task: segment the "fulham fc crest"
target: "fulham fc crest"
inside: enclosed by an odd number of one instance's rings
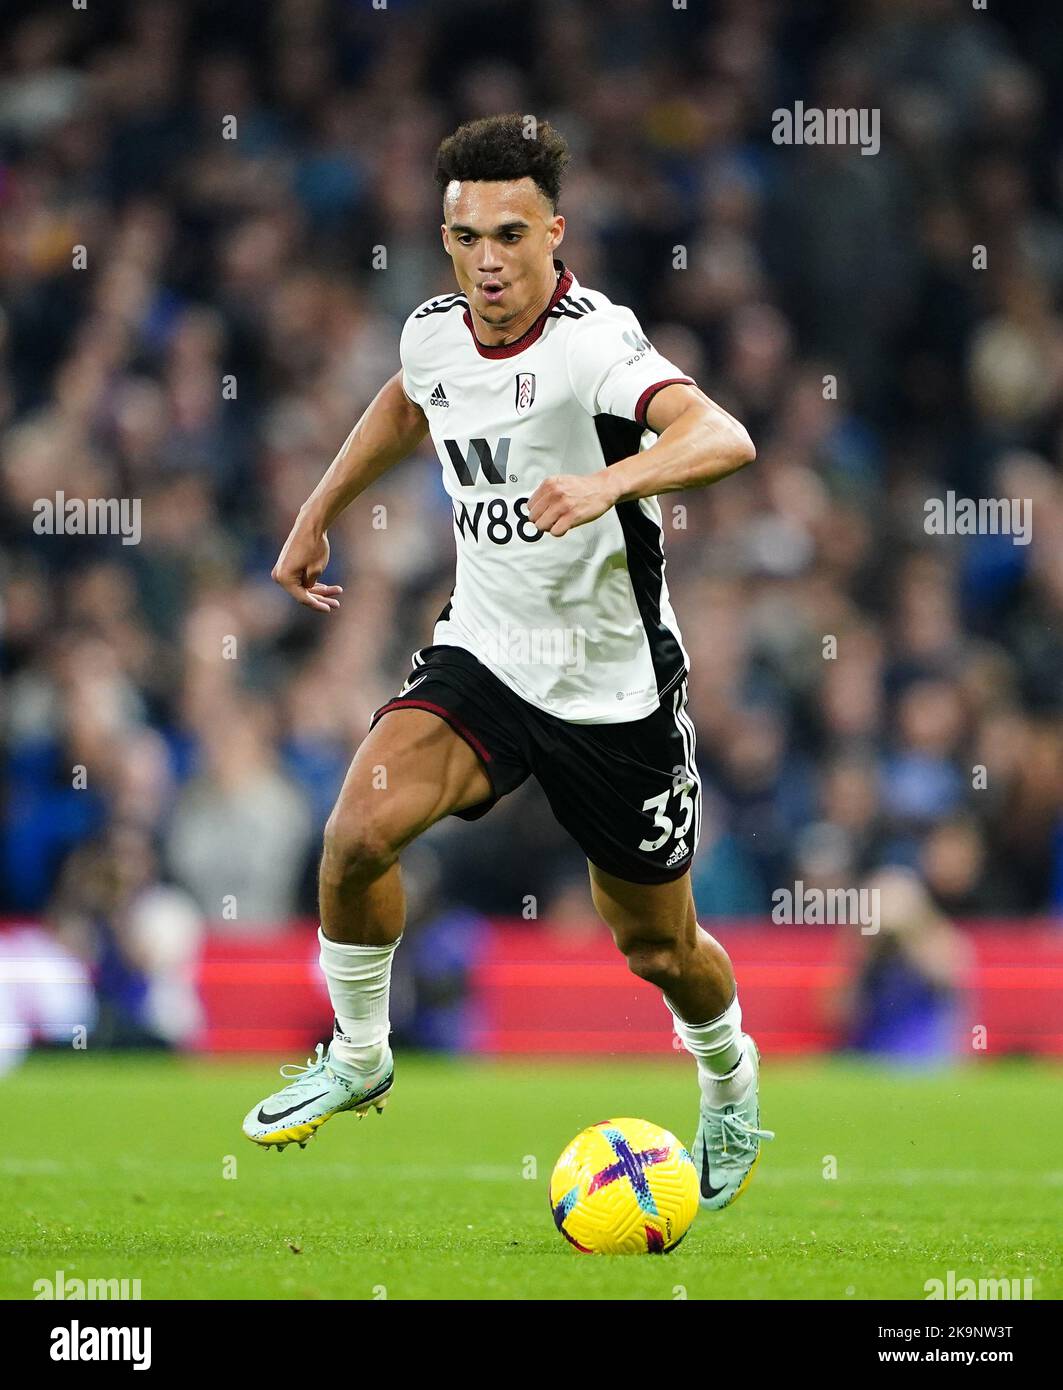
[[[535,394],[535,375],[531,373],[521,373],[516,376],[516,384],[515,403],[517,412],[521,413],[528,410],[532,405]]]

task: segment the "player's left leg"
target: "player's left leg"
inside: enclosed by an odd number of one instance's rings
[[[775,1136],[759,1127],[759,1054],[751,1036],[741,1032],[741,1014],[731,962],[722,946],[698,924],[689,873],[663,884],[639,884],[620,879],[589,863],[592,893],[595,909],[609,927],[632,972],[661,989],[677,1034],[696,1059],[702,1096],[699,1125],[691,1156],[700,1174],[702,1205],[715,1211],[733,1202],[747,1186],[759,1157],[760,1140]]]

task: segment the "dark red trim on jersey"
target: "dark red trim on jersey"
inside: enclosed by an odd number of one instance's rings
[[[639,398],[634,413],[636,422],[644,428],[649,428],[646,418],[646,412],[650,402],[655,394],[663,388],[672,384],[685,384],[696,385],[692,378],[680,377],[660,381],[647,388]]]
[[[559,272],[557,284],[548,304],[522,337],[512,343],[498,346],[489,346],[480,342],[476,336],[471,315],[471,307],[465,310],[463,317],[478,352],[481,356],[488,358],[508,358],[525,350],[538,340],[542,333],[549,314],[562,296],[568,292],[573,282],[573,274],[565,267],[563,262],[555,258],[553,263]]]
[[[429,701],[413,698],[397,697],[380,708],[373,717],[373,725],[385,713],[394,709],[409,708],[419,708],[435,714],[441,718],[461,736],[485,763],[492,762],[492,756],[484,746],[460,720],[444,707]]]

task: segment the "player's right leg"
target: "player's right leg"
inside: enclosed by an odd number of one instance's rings
[[[371,1107],[381,1111],[393,1084],[393,1062],[388,1040],[388,998],[391,958],[405,926],[405,901],[397,857],[403,848],[442,817],[490,800],[493,787],[476,752],[440,718],[422,708],[393,709],[376,723],[355,756],[326,827],[320,873],[321,959],[336,1017],[335,1033],[326,1054],[321,1043],[305,1067],[283,1067],[282,1075],[295,1077],[290,1084],[256,1105],[244,1120],[244,1133],[257,1144],[282,1148],[292,1141],[304,1145],[325,1120],[342,1110],[364,1115]]]

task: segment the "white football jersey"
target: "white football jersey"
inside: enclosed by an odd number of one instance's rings
[[[625,501],[560,538],[539,531],[527,517],[528,500],[545,477],[591,473],[650,446],[656,437],[646,426],[646,406],[663,385],[693,380],[651,347],[632,311],[581,285],[557,259],[558,284],[544,312],[520,339],[504,346],[486,346],[476,339],[467,298],[459,292],[429,299],[407,318],[400,340],[403,389],[426,414],[453,508],[457,556],[455,587],[434,629],[433,643],[465,647],[523,700],[566,721],[588,724],[630,722],[652,713],[689,666],[665,583],[661,508],[656,498]]]

